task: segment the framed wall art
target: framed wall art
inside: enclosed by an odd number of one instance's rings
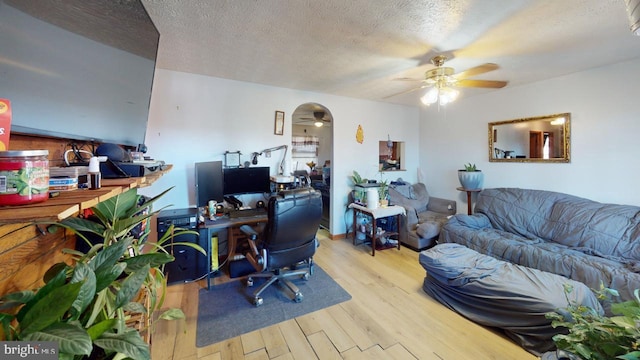
[[[283,135],[284,129],[284,112],[282,111],[275,111],[274,133],[276,135]]]

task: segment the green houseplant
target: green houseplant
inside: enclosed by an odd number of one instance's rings
[[[362,178],[360,174],[355,170],[354,170],[351,177],[354,187],[354,189],[352,193],[353,201],[356,203],[360,204],[364,203],[365,196],[365,192],[363,188],[361,187],[357,187],[356,185],[362,184],[367,182],[367,180]]]
[[[387,180],[382,180],[384,181],[379,182],[379,186],[378,190],[380,202],[381,205],[386,205],[388,204],[389,196],[389,185]]]
[[[150,314],[161,307],[164,299],[166,284],[162,270],[164,264],[174,260],[167,250],[168,242],[172,237],[184,233],[195,233],[188,230],[169,231],[155,243],[146,243],[147,233],[137,238],[132,235],[132,230],[157,212],[147,211],[157,199],[164,195],[168,190],[141,205],[134,188],[96,205],[92,210],[97,220],[70,218],[53,224],[52,231],[62,228],[70,230],[77,235],[77,241],[87,241],[91,249],[85,253],[74,250],[66,250],[72,257],[71,264],[59,263],[52,266],[44,275],[44,286],[35,290],[26,290],[5,295],[0,300],[0,320],[3,340],[44,341],[56,341],[59,345],[59,359],[113,359],[117,358],[150,359],[149,345],[142,339],[139,331],[127,323],[133,315],[145,313]],[[160,319],[173,319],[185,317],[180,309],[171,309],[160,315]],[[194,244],[172,243],[194,247],[204,253],[203,249]],[[99,242],[89,240],[88,234],[98,238]]]
[[[483,185],[484,175],[480,170],[478,170],[475,164],[468,163],[464,165],[464,169],[458,170],[458,176],[460,183],[465,190],[476,190],[481,189]]]
[[[583,306],[570,301],[568,295],[572,290],[571,286],[565,284],[565,295],[569,305],[565,308],[555,312],[547,313],[546,317],[552,320],[552,327],[563,327],[568,329],[568,333],[555,335],[553,339],[558,349],[569,352],[573,358],[587,360],[624,359],[626,360],[640,359],[640,301],[639,290],[635,290],[634,295],[635,299],[623,302],[611,302],[611,312],[614,316],[607,316],[600,314],[590,307]],[[605,301],[610,301],[612,296],[618,296],[617,291],[602,286],[596,293],[599,299]]]

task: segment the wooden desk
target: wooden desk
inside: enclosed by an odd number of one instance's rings
[[[375,209],[368,208],[364,206],[353,203],[348,206],[354,210],[353,219],[353,244],[356,245],[357,221],[356,223],[358,213],[366,214],[372,218],[372,231],[371,236],[372,256],[375,256],[376,241],[378,240],[377,231],[377,219],[387,217],[396,216],[396,225],[399,229],[401,222],[401,216],[406,215],[405,207],[399,206],[393,206],[379,207]],[[388,235],[398,235],[398,232],[391,232],[384,234]],[[400,249],[400,242],[398,238],[397,248]]]
[[[456,189],[460,191],[463,191],[467,193],[468,215],[472,215],[472,193],[476,193],[482,191],[482,189],[465,189],[462,187],[457,187]]]
[[[228,230],[227,246],[227,255],[226,259],[232,260],[234,258],[237,245],[237,238],[235,232],[241,225],[253,225],[267,222],[268,218],[267,212],[265,210],[264,214],[243,217],[231,218],[227,215],[213,219],[215,220],[206,219],[204,223],[199,226],[200,239],[201,243],[207,243],[206,253],[207,251],[207,290],[210,290],[211,270],[211,240],[213,235],[218,231],[226,229]],[[204,235],[207,239],[201,239]]]

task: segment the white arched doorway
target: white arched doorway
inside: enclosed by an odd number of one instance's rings
[[[298,106],[292,114],[292,136],[291,167],[292,171],[301,170],[307,170],[311,176],[312,186],[321,192],[323,200],[323,218],[320,226],[330,231],[331,227],[331,165],[333,161],[333,118],[329,109],[319,103],[306,103]]]

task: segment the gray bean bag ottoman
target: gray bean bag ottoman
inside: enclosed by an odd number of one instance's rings
[[[427,272],[423,286],[424,291],[444,305],[476,323],[502,329],[506,335],[527,350],[538,356],[546,351],[556,349],[552,339],[553,335],[563,332],[562,328],[554,329],[545,314],[568,306],[563,285],[568,284],[574,287],[568,299],[603,313],[603,309],[592,291],[584,284],[558,275],[506,262],[481,254],[462,245],[453,243],[445,243],[421,252],[418,259]]]

